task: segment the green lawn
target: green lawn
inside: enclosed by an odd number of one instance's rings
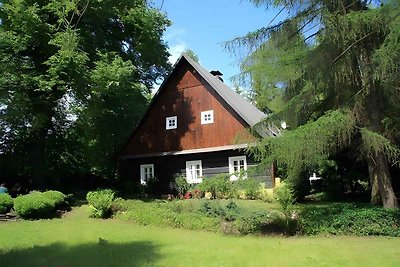
[[[215,233],[141,226],[131,223],[113,219],[108,220],[92,219],[87,218],[87,205],[74,210],[62,219],[0,223],[0,266],[399,266],[400,258],[400,238],[364,237],[304,237],[286,238],[282,237],[228,236]]]

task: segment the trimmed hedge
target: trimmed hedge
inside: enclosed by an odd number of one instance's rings
[[[47,218],[52,216],[55,210],[55,205],[53,200],[52,200],[41,192],[33,192],[26,195],[18,196],[14,201],[14,209],[19,216],[25,219],[32,219]]]
[[[50,190],[51,191],[41,192],[36,191],[25,195],[18,196],[14,201],[14,209],[19,216],[25,219],[33,219],[48,218],[52,217],[55,213],[56,209],[68,205],[66,200],[67,196],[62,193],[58,191]]]
[[[56,209],[57,208],[67,205],[65,204],[67,204],[66,200],[67,196],[61,192],[52,190],[48,190],[50,191],[42,192],[43,196],[47,197],[50,201],[52,201]]]
[[[4,193],[0,194],[0,214],[4,214],[10,211],[13,206],[13,201],[12,197],[8,194],[7,193]]]

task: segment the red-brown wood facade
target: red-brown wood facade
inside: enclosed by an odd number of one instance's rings
[[[177,151],[224,146],[236,144],[239,133],[241,143],[248,143],[252,138],[247,129],[249,126],[208,84],[186,60],[181,60],[154,100],[142,121],[132,135],[120,156],[138,155],[152,153]],[[210,124],[201,124],[201,111],[213,110],[214,114],[214,123]],[[166,130],[166,117],[177,116],[177,129]]]

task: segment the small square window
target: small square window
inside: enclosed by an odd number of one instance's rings
[[[172,116],[174,117],[167,117],[166,120],[166,128],[167,130],[172,129],[176,129],[177,127],[177,116]]]
[[[201,112],[201,124],[212,124],[214,121],[213,110],[208,110],[210,111],[205,111]]]

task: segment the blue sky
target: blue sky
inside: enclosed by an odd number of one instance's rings
[[[243,0],[161,0],[154,0],[154,6],[158,8],[162,7],[162,11],[167,13],[168,18],[172,21],[172,26],[170,26],[164,36],[165,41],[169,44],[171,56],[170,60],[173,64],[179,56],[185,49],[190,48],[199,56],[200,64],[209,70],[218,69],[224,74],[223,78],[228,85],[232,86],[230,78],[239,73],[238,60],[234,55],[224,49],[223,42],[229,41],[236,37],[242,36],[251,31],[267,25],[275,15],[277,11],[253,6],[250,2]],[[279,19],[273,22],[278,22]]]

